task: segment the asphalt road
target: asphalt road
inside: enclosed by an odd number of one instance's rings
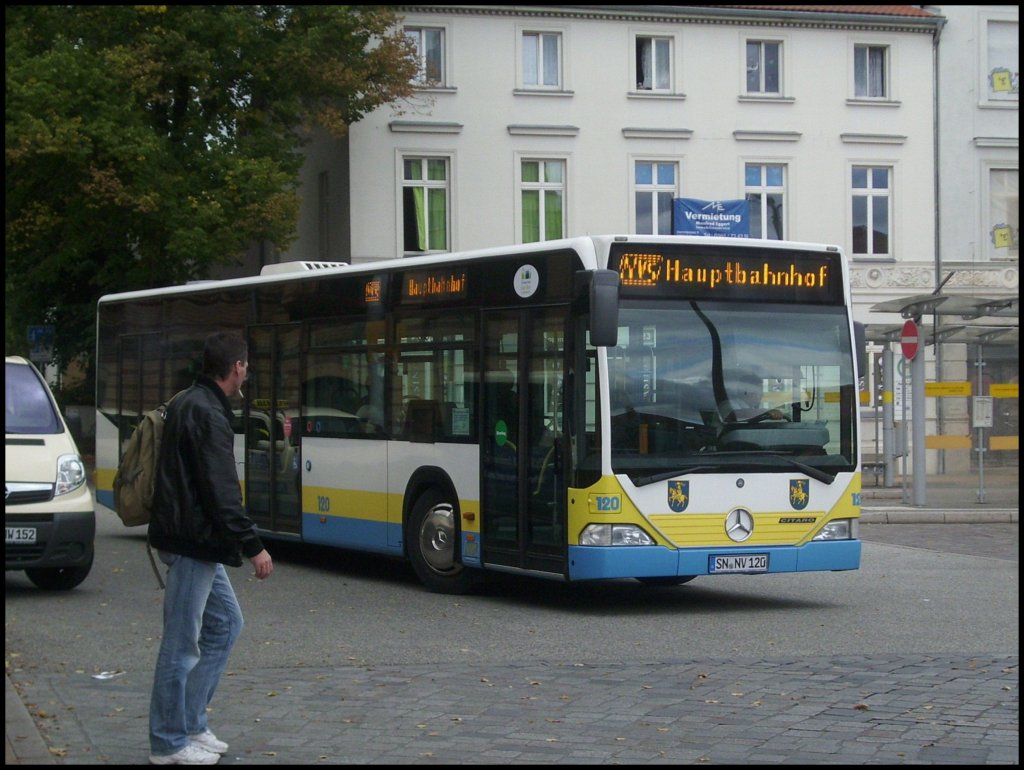
[[[247,621],[211,713],[218,734],[233,745],[223,763],[556,764],[908,763],[1013,764],[1019,761],[1018,705],[1019,607],[1018,524],[864,524],[862,569],[850,572],[700,578],[685,586],[655,589],[630,581],[570,585],[500,576],[475,595],[455,597],[426,592],[406,564],[360,554],[275,546],[276,571],[268,581],[256,581],[248,568],[230,570]],[[126,531],[110,513],[100,513],[95,571],[77,590],[64,593],[40,593],[21,573],[8,573],[5,588],[5,660],[7,672],[58,762],[106,764],[145,762],[148,690],[159,637],[162,596],[146,556],[142,529]]]

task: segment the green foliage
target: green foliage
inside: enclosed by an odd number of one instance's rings
[[[169,285],[209,276],[211,268],[234,261],[260,239],[285,249],[294,237],[298,205],[296,192],[304,130],[319,125],[338,137],[369,111],[411,95],[410,82],[417,68],[414,53],[387,6],[41,6],[6,7],[6,136],[5,151],[6,221],[5,334],[8,353],[23,352],[26,325],[48,323],[57,326],[55,352],[59,365],[78,358],[91,369],[96,299],[107,293]]]

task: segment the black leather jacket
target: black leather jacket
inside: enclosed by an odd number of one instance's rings
[[[153,510],[148,532],[151,545],[155,548],[200,560],[238,566],[242,564],[242,555],[252,557],[264,550],[255,525],[245,512],[233,450],[234,434],[231,425],[232,412],[230,403],[218,384],[208,376],[200,376],[195,384],[178,395],[169,405],[162,439],[154,489]]]

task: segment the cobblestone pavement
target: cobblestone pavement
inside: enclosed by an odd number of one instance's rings
[[[232,746],[221,764],[709,764],[772,763],[827,764],[1019,764],[1018,690],[1019,657],[894,656],[785,658],[753,661],[728,659],[599,665],[546,663],[502,666],[392,666],[235,671],[223,680],[211,718],[212,729]],[[22,698],[34,710],[57,762],[135,764],[147,761],[142,744],[148,701],[146,677],[128,675],[108,680],[42,676],[22,685]],[[62,712],[58,728],[48,732],[45,713]]]
[[[223,678],[211,714],[211,727],[232,746],[221,764],[770,764],[1019,764],[1019,656],[895,655],[767,658],[737,658],[584,664],[554,661],[505,665],[397,665],[236,669]],[[144,764],[150,678],[149,671],[130,671],[103,681],[81,673],[19,673],[16,685],[6,676],[6,764]],[[862,539],[916,548],[923,526],[944,551],[1019,561],[1017,468],[988,472],[983,505],[978,503],[978,476],[929,478],[929,509],[907,506],[900,489],[864,487]],[[991,522],[979,529],[969,522]]]

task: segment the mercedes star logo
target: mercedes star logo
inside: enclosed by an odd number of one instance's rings
[[[735,542],[742,542],[746,540],[751,536],[754,526],[754,522],[752,514],[747,510],[743,508],[736,508],[728,514],[725,524],[725,529],[728,536]]]

